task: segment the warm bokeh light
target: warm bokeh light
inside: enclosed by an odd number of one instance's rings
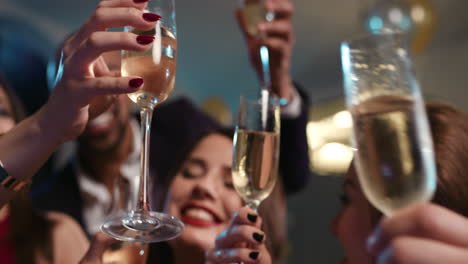
[[[350,113],[348,112],[350,111],[343,111],[336,113],[333,117],[333,121],[335,126],[338,128],[348,128],[352,127],[352,118]]]
[[[353,151],[349,145],[349,139],[351,134],[352,124],[352,117],[349,111],[342,110],[329,114],[327,114],[325,118],[310,121],[307,126],[307,132],[311,162],[311,167],[313,171],[319,175],[337,175],[344,174],[348,168],[353,156]]]

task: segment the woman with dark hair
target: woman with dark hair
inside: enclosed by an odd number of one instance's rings
[[[251,249],[246,247],[241,251],[233,247],[228,259],[217,259],[214,263],[229,263],[241,261],[248,263],[278,263],[283,256],[286,239],[286,207],[280,180],[271,196],[262,203],[258,214],[247,208],[242,208],[243,202],[233,186],[231,172],[233,146],[232,145],[233,131],[228,129],[221,129],[208,131],[195,140],[182,154],[173,172],[157,189],[167,190],[166,197],[162,199],[159,208],[181,219],[185,224],[185,230],[180,236],[172,241],[154,244],[150,248],[149,263],[177,264],[182,263],[205,263],[205,251],[209,251],[232,238],[240,243],[254,245]],[[211,257],[207,260],[213,261]]]
[[[468,114],[446,104],[428,104],[426,108],[428,116],[433,139],[438,179],[436,192],[432,202],[438,204],[464,216],[468,216],[468,179],[467,175],[468,169]],[[369,203],[364,195],[357,178],[355,167],[351,166],[345,178],[343,201],[343,208],[330,227],[342,244],[349,264],[370,264],[375,263],[375,259],[366,249],[366,241],[375,226],[383,215]]]
[[[76,222],[69,217],[59,213],[53,213],[41,214],[33,210],[28,194],[28,188],[17,193],[11,201],[0,209],[0,263],[10,264],[51,263],[76,263],[83,255],[88,245],[88,241]],[[22,106],[13,91],[0,78],[0,135],[4,134],[24,118],[24,114]]]

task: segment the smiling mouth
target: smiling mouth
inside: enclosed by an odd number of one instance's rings
[[[182,209],[181,219],[185,224],[203,228],[215,226],[220,224],[221,220],[212,211],[207,208],[205,208],[198,206],[190,205]]]
[[[89,122],[87,127],[87,131],[89,134],[96,135],[96,136],[102,134],[106,133],[112,126],[113,121],[114,123],[114,116],[112,112],[113,111],[108,110]]]

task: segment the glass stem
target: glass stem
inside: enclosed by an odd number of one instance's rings
[[[258,210],[259,204],[260,206],[260,201],[256,200],[252,200],[246,203],[246,207],[250,208],[251,209],[255,212],[259,211]]]
[[[150,211],[149,202],[149,188],[148,184],[149,174],[149,153],[150,133],[151,123],[153,112],[153,107],[143,107],[140,109],[141,123],[142,147],[141,151],[140,164],[140,178],[139,185],[138,200],[136,206],[136,212],[144,213]]]

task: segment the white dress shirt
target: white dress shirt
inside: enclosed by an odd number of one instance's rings
[[[83,220],[87,229],[86,233],[93,235],[100,230],[100,226],[114,209],[112,203],[113,203],[113,199],[107,189],[103,184],[96,181],[85,173],[79,163],[77,161],[77,175],[78,183],[81,195],[83,198]],[[133,149],[127,160],[120,169],[122,177],[130,183],[134,183],[136,178],[138,180],[140,165],[140,152],[141,148],[140,139],[140,132],[138,123],[133,117],[130,121],[130,126],[132,130],[133,138]]]

